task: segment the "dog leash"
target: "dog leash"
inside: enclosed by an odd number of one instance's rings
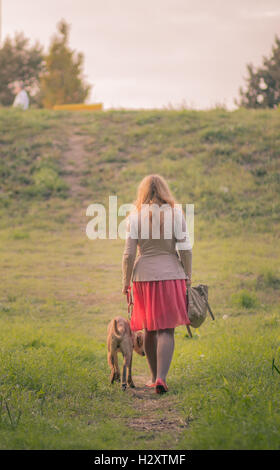
[[[132,295],[131,288],[129,285],[127,292],[127,296],[128,312],[128,317],[130,321],[131,317],[133,309],[133,304],[134,306]]]

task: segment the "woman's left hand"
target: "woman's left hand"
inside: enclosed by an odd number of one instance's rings
[[[130,286],[125,286],[124,288],[123,286],[122,293],[122,294],[126,295],[128,293],[129,287]]]

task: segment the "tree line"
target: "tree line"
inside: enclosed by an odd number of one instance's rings
[[[86,81],[83,73],[84,55],[73,50],[69,46],[69,41],[70,25],[65,22],[65,20],[61,20],[58,24],[56,33],[51,40],[47,54],[44,54],[42,45],[37,41],[34,45],[30,45],[30,40],[25,37],[23,33],[17,33],[13,39],[7,37],[0,49],[0,105],[5,106],[10,106],[14,100],[14,96],[12,90],[12,84],[16,81],[22,81],[32,100],[33,105],[40,107],[51,108],[56,104],[83,103],[88,97],[91,87]]]
[[[0,50],[0,105],[5,106],[11,105],[14,98],[11,85],[14,81],[21,80],[32,99],[33,105],[40,107],[51,108],[57,104],[80,103],[85,102],[92,87],[86,81],[83,73],[84,55],[73,50],[69,46],[70,25],[62,19],[57,26],[57,31],[51,40],[47,55],[43,51],[43,47],[37,42],[31,47],[29,39],[25,37],[23,33],[16,34],[13,40],[8,36]],[[274,108],[280,105],[280,38],[276,37],[269,57],[263,57],[263,64],[259,67],[255,67],[251,64],[247,64],[247,75],[245,88],[239,88],[239,98],[234,101],[239,107],[252,108]]]
[[[236,100],[237,105],[247,108],[274,108],[280,105],[280,39],[276,36],[274,45],[273,44],[271,53],[269,57],[263,57],[263,61],[261,67],[254,67],[253,64],[248,64],[247,69],[248,75],[246,79],[246,87],[239,89],[240,100]]]

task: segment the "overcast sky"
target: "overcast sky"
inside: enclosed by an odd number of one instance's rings
[[[33,40],[38,39],[47,48],[51,36],[55,31],[57,22],[63,17],[72,25],[70,43],[72,48],[83,52],[85,56],[85,71],[88,81],[94,85],[90,101],[102,101],[106,107],[150,108],[184,104],[197,108],[205,108],[224,103],[230,108],[246,75],[246,63],[251,62],[257,65],[261,63],[263,55],[269,55],[276,34],[280,35],[280,0],[2,0],[2,37],[22,31]]]

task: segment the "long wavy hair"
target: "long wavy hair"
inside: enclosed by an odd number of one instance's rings
[[[138,211],[140,211],[143,204],[157,204],[160,206],[163,204],[169,204],[173,208],[176,202],[165,179],[161,176],[157,174],[153,174],[145,177],[140,183],[138,189],[137,198],[134,203]]]
[[[167,204],[173,209],[176,203],[175,198],[174,198],[166,181],[163,177],[157,174],[153,174],[145,177],[140,183],[138,188],[137,197],[136,201],[134,202],[137,212],[141,212],[140,211],[143,205],[148,205],[157,204],[160,208],[163,204]],[[160,211],[160,234],[162,235],[163,231],[164,213]],[[152,212],[152,206],[150,211],[149,209],[149,214],[150,236],[151,238],[151,229],[153,213]],[[172,214],[172,224],[173,222],[173,212]]]

